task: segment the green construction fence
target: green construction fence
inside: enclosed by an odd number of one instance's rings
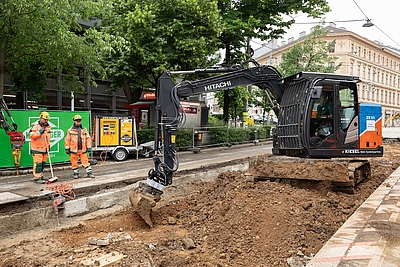
[[[91,133],[90,128],[91,122],[90,120],[91,116],[89,111],[81,111],[77,112],[71,111],[47,111],[50,115],[49,125],[52,127],[51,132],[51,142],[50,155],[52,163],[69,162],[69,156],[65,153],[64,144],[64,139],[66,135],[66,131],[73,125],[72,117],[76,114],[80,114],[82,117],[82,125],[86,127]],[[18,126],[18,131],[22,131],[26,139],[26,141],[22,148],[20,164],[20,168],[33,166],[33,160],[30,151],[30,138],[29,133],[31,125],[38,120],[40,111],[34,110],[10,110],[12,117]],[[0,145],[3,151],[0,155],[0,168],[11,168],[15,167],[9,137],[3,129],[0,129]]]

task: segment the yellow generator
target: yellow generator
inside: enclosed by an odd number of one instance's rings
[[[93,152],[95,154],[101,154],[110,155],[117,161],[122,161],[127,159],[128,155],[136,153],[136,157],[138,158],[138,152],[136,128],[135,117],[118,117],[120,116],[111,117],[95,116],[94,121]]]

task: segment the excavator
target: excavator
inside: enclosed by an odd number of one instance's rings
[[[153,226],[150,215],[152,209],[160,199],[165,188],[173,183],[172,174],[179,169],[179,161],[176,149],[176,137],[178,129],[185,121],[185,116],[179,100],[193,95],[230,89],[239,86],[253,85],[270,92],[278,104],[272,108],[278,119],[273,138],[272,156],[267,159],[270,167],[260,170],[263,177],[274,179],[328,180],[336,187],[352,194],[356,185],[370,175],[370,163],[366,158],[383,156],[382,135],[382,107],[377,104],[358,103],[357,83],[361,80],[356,76],[327,73],[302,72],[285,78],[274,67],[267,65],[260,65],[255,61],[251,61],[252,66],[248,67],[249,62],[225,68],[210,68],[187,71],[165,71],[158,80],[157,91],[155,140],[161,140],[162,154],[157,152],[153,158],[154,166],[148,173],[148,178],[131,191],[129,197],[132,205],[148,225]],[[191,81],[187,80],[175,84],[172,76],[178,74],[214,75],[203,79]],[[330,103],[330,114],[321,111],[322,101]],[[297,171],[287,172],[288,163],[298,167]],[[156,147],[155,152],[160,150]]]
[[[395,120],[400,119],[400,113],[396,113],[386,119],[385,124],[384,122],[384,127],[389,127],[391,122]]]
[[[6,133],[10,138],[10,143],[12,150],[12,156],[14,159],[14,166],[15,164],[17,174],[19,174],[20,161],[22,148],[25,141],[25,137],[23,133],[18,130],[18,126],[15,122],[9,110],[3,97],[0,96],[0,128],[4,129]]]

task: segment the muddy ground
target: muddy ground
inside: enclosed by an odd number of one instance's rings
[[[255,170],[244,172],[230,172],[222,174],[213,182],[205,184],[200,182],[192,184],[185,189],[185,195],[163,200],[153,211],[152,216],[154,227],[150,229],[131,208],[124,208],[111,212],[103,211],[88,219],[77,219],[73,225],[50,231],[37,231],[33,233],[22,233],[12,239],[0,241],[0,266],[132,266],[136,267],[201,266],[219,267],[226,266],[303,266],[323,245],[378,186],[399,166],[400,145],[397,143],[385,144],[385,157],[371,160],[372,177],[359,185],[354,195],[332,191],[328,182],[268,181],[254,182]],[[388,163],[391,158],[394,163],[391,167]],[[299,265],[289,265],[288,262],[295,262]]]

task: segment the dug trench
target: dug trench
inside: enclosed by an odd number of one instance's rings
[[[0,249],[0,266],[187,266],[289,266],[286,259],[297,258],[299,266],[305,265],[308,258],[312,257],[366,199],[399,165],[400,146],[396,143],[385,144],[385,154],[383,158],[371,159],[372,176],[358,186],[354,194],[331,191],[329,182],[277,180],[273,181],[254,182],[255,170],[224,172],[211,182],[196,181],[181,187],[170,187],[168,195],[154,208],[151,217],[155,227],[150,228],[136,213],[131,207],[115,207],[111,210],[103,210],[78,218],[72,219],[69,223],[51,230],[45,230],[19,234],[7,239],[2,239]],[[103,241],[98,244],[92,240]],[[392,165],[387,164],[392,158]]]

